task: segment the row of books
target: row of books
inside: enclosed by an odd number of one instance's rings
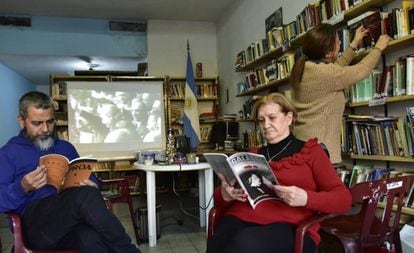
[[[414,94],[414,54],[412,55],[404,56],[397,59],[394,64],[386,66],[383,71],[375,69],[364,79],[351,86],[348,100],[353,103],[368,101],[385,97],[409,95]]]
[[[243,147],[246,148],[251,149],[259,146],[264,145],[263,139],[261,135],[260,130],[254,131],[256,130],[248,130],[244,132],[243,131],[242,139]]]
[[[237,84],[238,88],[238,94],[240,94],[249,90],[256,88],[261,85],[265,84],[269,81],[268,77],[266,73],[266,69],[262,68],[257,68],[254,72],[250,72],[246,74],[242,80]]]
[[[358,26],[362,25],[369,30],[368,36],[364,37],[361,47],[366,48],[373,47],[381,34],[386,34],[395,39],[398,39],[414,33],[414,1],[402,1],[402,8],[394,8],[390,11],[382,12],[379,9],[375,10],[370,10],[352,19],[347,22],[347,27],[351,33],[349,38],[353,38],[353,33]]]
[[[270,81],[275,80],[279,80],[284,79],[289,77],[292,69],[295,62],[295,52],[289,52],[284,53],[281,57],[280,57],[276,60],[272,60],[270,63],[266,65],[266,74],[269,80]]]
[[[200,84],[196,84],[196,94],[197,98],[212,98],[217,97],[218,92],[217,89],[217,85],[214,83],[204,83]],[[185,97],[185,83],[171,83],[170,86],[169,95],[170,93],[171,98],[177,98],[181,99]]]
[[[254,97],[249,97],[249,99],[247,99],[243,105],[243,111],[242,109],[243,118],[246,119],[251,119],[252,117],[252,113],[255,102],[256,101],[252,98]]]
[[[59,129],[58,128],[57,133],[59,139],[68,141],[69,139],[68,135],[68,131],[65,129]]]
[[[183,108],[183,107],[181,104],[177,103],[171,103],[170,106],[170,119],[172,123],[175,123],[182,124]]]
[[[281,21],[272,23],[280,26],[271,27],[266,21],[266,37],[250,44],[246,50],[241,51],[237,56],[235,67],[237,69],[259,58],[270,51],[277,49],[281,47],[283,51],[289,50],[291,40],[298,37],[306,32],[313,27],[323,23],[337,23],[343,21],[344,11],[364,1],[330,0],[321,0],[321,1],[309,4],[297,15],[295,20],[287,24],[279,25]],[[381,34],[387,34],[395,39],[401,38],[410,34],[414,33],[414,4],[412,0],[402,0],[402,8],[395,8],[388,12],[380,12],[380,10],[370,10],[348,21],[339,31],[340,38],[343,39],[342,46],[344,49],[349,43],[349,39],[353,37],[353,33],[358,26],[363,25],[369,29],[369,35],[364,38],[364,42],[362,48],[372,47],[375,43]],[[277,12],[277,17],[281,18],[282,12],[278,10],[266,19],[268,19]],[[373,0],[364,0],[368,2]]]
[[[257,68],[253,71],[246,74],[243,80],[238,83],[238,94],[254,89],[263,85],[265,85],[271,81],[276,80],[281,80],[289,77],[294,64],[295,58],[295,52],[287,52],[277,59],[273,60],[266,65],[266,68]]]
[[[386,13],[383,19],[385,20],[386,32],[392,38],[397,39],[402,38],[410,34],[414,34],[414,1],[402,1],[402,8],[393,8],[390,12]]]
[[[357,183],[376,180],[384,179],[393,177],[408,176],[414,175],[413,173],[400,171],[397,171],[391,168],[376,168],[372,165],[355,165],[350,169],[341,167],[336,169],[338,174],[343,182],[349,187],[351,187]],[[410,208],[414,208],[414,185],[412,185],[404,199],[404,203],[403,206]]]
[[[290,47],[290,41],[293,39],[298,37],[303,34],[311,28],[323,22],[329,22],[333,23],[337,20],[343,20],[343,11],[347,10],[363,0],[353,1],[355,0],[322,0],[314,3],[309,3],[296,17],[296,19],[284,25],[282,11],[281,7],[265,19],[265,38],[263,38],[251,43],[246,49],[238,53],[236,57],[235,67],[237,69],[259,58],[270,51],[281,48],[286,52]],[[335,16],[342,16],[342,19]]]
[[[56,82],[53,82],[51,85],[51,94],[50,94],[52,98],[66,98],[67,96],[67,88],[66,90],[67,85],[65,81],[60,81]]]
[[[200,126],[200,141],[203,142],[209,142],[211,140],[212,126]]]
[[[410,157],[414,156],[414,132],[413,125],[414,119],[392,117],[365,116],[357,115],[349,115],[344,120],[342,147],[344,152],[349,152],[357,155],[380,156],[387,156]]]
[[[268,39],[261,39],[257,41],[250,44],[246,49],[242,51],[237,54],[236,59],[235,66],[236,70],[253,61],[259,58],[265,54],[269,52],[270,48],[269,49]]]

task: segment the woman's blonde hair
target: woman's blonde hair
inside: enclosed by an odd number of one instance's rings
[[[287,97],[280,93],[276,93],[271,93],[264,96],[260,98],[256,101],[254,106],[253,109],[253,118],[256,122],[258,121],[257,116],[258,118],[258,111],[262,106],[273,103],[278,104],[281,108],[281,112],[285,114],[285,115],[290,112],[292,112],[292,128],[296,120],[297,114],[297,112],[295,108],[292,104]]]

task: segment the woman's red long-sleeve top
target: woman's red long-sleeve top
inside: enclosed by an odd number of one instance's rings
[[[230,215],[238,218],[244,221],[260,224],[268,224],[280,222],[285,222],[295,224],[299,224],[313,216],[319,212],[332,213],[343,213],[351,208],[351,194],[347,188],[340,179],[321,146],[315,138],[307,141],[301,150],[292,156],[283,158],[279,161],[271,161],[270,165],[280,184],[286,186],[297,186],[307,191],[308,199],[306,206],[302,207],[293,207],[279,200],[267,200],[260,203],[253,209],[248,202],[232,201],[226,202],[221,195],[220,186],[215,189],[214,196],[216,207],[228,209],[224,215]],[[309,228],[308,233],[317,245],[320,241],[320,237],[318,233],[319,225],[316,225]],[[250,152],[257,153],[259,149],[255,149]]]

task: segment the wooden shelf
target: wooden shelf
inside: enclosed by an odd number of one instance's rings
[[[250,62],[247,64],[241,67],[236,69],[236,72],[242,72],[246,71],[251,70],[267,63],[273,59],[277,58],[280,55],[284,52],[281,47],[278,48],[273,50],[265,54],[259,58]]]
[[[285,84],[289,82],[289,78],[283,78],[285,79],[273,80],[268,83],[259,85],[256,87],[247,91],[241,93],[235,96],[238,97],[254,95],[262,91],[277,87],[283,84]]]
[[[400,96],[386,97],[382,99],[378,99],[381,100],[383,100],[384,103],[378,103],[378,105],[382,105],[388,103],[400,102],[405,101],[412,100],[414,99],[414,95],[402,95],[404,96]],[[353,103],[348,104],[348,107],[352,108],[357,107],[369,106],[370,101],[365,101],[361,102]]]
[[[374,160],[381,161],[400,162],[405,162],[414,163],[414,159],[412,158],[407,157],[389,156],[364,156],[351,154],[351,159],[366,160]]]
[[[397,50],[405,48],[408,46],[412,46],[414,42],[414,34],[410,34],[410,35],[394,40],[391,40],[388,46],[384,51],[385,54]]]
[[[414,209],[412,208],[404,207],[403,205],[402,209],[402,213],[408,215],[414,216]],[[386,207],[385,206],[385,204],[380,202],[379,204],[378,202],[378,206],[382,208]],[[396,205],[393,205],[393,211],[396,211]]]
[[[66,96],[62,96],[60,97],[54,97],[52,98],[55,102],[56,101],[62,102],[67,101],[67,97]]]
[[[211,82],[218,81],[218,78],[216,77],[204,77],[200,78],[194,78],[195,82],[203,82],[203,81],[207,82]],[[184,82],[186,81],[186,77],[169,77],[170,82],[171,81]]]
[[[255,120],[251,118],[247,118],[249,119],[238,119],[237,122],[255,122]]]
[[[68,121],[58,121],[54,124],[57,126],[68,126]]]
[[[215,97],[196,97],[197,101],[213,101],[218,100],[218,97],[214,96]],[[169,99],[172,101],[179,101],[184,102],[185,100],[185,98],[179,98],[173,97]]]
[[[345,11],[344,16],[344,21],[347,21],[353,18],[358,16],[362,13],[367,11],[373,8],[379,8],[385,5],[394,1],[395,0],[372,0],[368,1],[364,1],[349,9]]]

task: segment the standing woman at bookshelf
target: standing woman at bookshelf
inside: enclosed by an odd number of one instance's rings
[[[299,140],[291,133],[296,117],[296,110],[287,98],[279,93],[271,93],[259,99],[255,104],[253,114],[263,136],[266,140],[267,146],[251,150],[252,153],[258,153],[264,155],[268,162],[280,185],[273,185],[272,188],[280,199],[270,199],[262,201],[253,209],[247,201],[247,194],[231,182],[227,182],[223,175],[219,174],[221,185],[217,187],[214,192],[215,209],[224,216],[216,224],[213,236],[208,242],[207,253],[248,253],[252,252],[269,253],[278,253],[293,252],[295,244],[295,230],[297,225],[313,217],[320,212],[329,213],[342,213],[351,208],[351,194],[339,177],[322,147],[315,139],[304,141]],[[308,229],[304,239],[304,248],[303,253],[313,253],[320,240],[318,232],[319,226],[315,225]]]
[[[355,55],[358,47],[362,41],[363,37],[367,35],[368,30],[361,26],[356,29],[354,38],[347,49],[339,57],[340,41],[336,28],[332,25],[328,24],[322,24],[308,31],[303,41],[303,54],[295,63],[293,67],[290,82],[292,89],[292,101],[298,113],[297,122],[295,126],[295,136],[302,140],[307,140],[311,138],[317,137],[320,142],[325,144],[330,153],[331,162],[335,164],[341,162],[341,124],[346,102],[344,93],[344,89],[367,77],[378,63],[382,52],[388,45],[390,38],[386,35],[381,35],[375,45],[364,58],[355,65],[349,66]]]

